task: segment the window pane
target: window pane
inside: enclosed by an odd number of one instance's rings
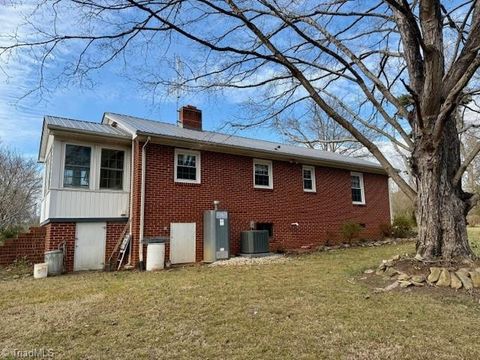
[[[194,155],[182,154],[178,154],[177,166],[182,166],[191,167],[195,168],[196,166],[196,156]]]
[[[102,149],[101,156],[100,183],[100,189],[108,189],[119,190],[123,189],[123,179],[124,157],[124,151],[111,149]]]
[[[312,174],[311,170],[307,169],[304,169],[303,171],[303,175],[304,179],[310,179],[312,178]]]
[[[352,188],[360,189],[361,188],[360,185],[360,177],[355,175],[353,175],[352,177],[351,175]]]
[[[357,202],[362,202],[362,194],[361,189],[356,189],[352,188],[352,201]]]
[[[255,164],[255,185],[262,186],[268,186],[270,185],[269,178],[269,166],[265,164]]]
[[[312,180],[308,179],[304,179],[304,189],[311,190],[313,190],[313,184]]]
[[[64,186],[77,187],[89,187],[89,168],[84,168],[73,166],[66,166],[64,173]]]
[[[123,170],[124,164],[124,151],[119,150],[107,149],[102,149],[101,162],[101,167],[104,168]]]
[[[303,171],[303,178],[304,190],[313,190],[313,173],[312,169],[306,168],[304,168]]]
[[[118,170],[101,169],[100,182],[100,188],[112,189],[119,190],[123,189],[123,171],[119,170]]]
[[[64,186],[69,187],[79,187],[88,188],[89,186],[90,163],[91,151],[90,147],[67,144],[65,148],[65,157],[64,180]]]
[[[73,145],[68,145],[67,143],[66,148],[65,165],[74,165],[86,167],[90,168],[90,162],[91,148],[89,147]]]
[[[177,179],[192,180],[196,180],[196,169],[195,167],[177,166]]]

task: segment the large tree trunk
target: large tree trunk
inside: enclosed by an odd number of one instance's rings
[[[416,206],[416,216],[418,228],[418,237],[416,249],[418,255],[425,259],[429,260],[441,258],[447,260],[473,258],[474,255],[469,245],[466,227],[466,217],[470,206],[468,200],[472,194],[463,192],[461,182],[455,186],[452,181],[456,172],[460,165],[460,142],[456,128],[456,122],[452,119],[445,128],[442,143],[435,151],[431,145],[431,139],[419,139],[413,155],[413,167],[417,182],[418,191]]]

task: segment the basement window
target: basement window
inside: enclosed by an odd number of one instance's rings
[[[102,149],[101,152],[100,184],[100,188],[102,189],[123,190],[123,178],[124,162],[125,152],[120,150],[108,149]]]
[[[190,183],[200,183],[201,167],[201,163],[200,152],[196,151],[187,150],[175,149],[175,182]]]
[[[315,167],[311,166],[304,166],[302,167],[303,179],[303,188],[305,192],[316,192],[315,170]]]
[[[65,157],[64,176],[63,187],[70,187],[89,188],[91,153],[91,147],[67,144],[65,145]]]
[[[253,164],[253,174],[254,180],[253,178],[255,188],[259,188],[272,189],[273,187],[273,182],[272,163],[271,161],[265,160],[254,159]]]
[[[273,223],[256,223],[255,225],[255,229],[258,230],[267,230],[269,234],[269,237],[273,237]]]
[[[352,203],[355,204],[360,205],[364,205],[365,203],[364,183],[363,178],[363,174],[359,173],[352,172],[351,175],[351,183]]]

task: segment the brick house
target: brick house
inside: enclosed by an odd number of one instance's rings
[[[67,271],[101,269],[125,230],[133,236],[128,260],[132,266],[141,265],[146,256],[146,247],[142,239],[158,237],[167,238],[166,255],[173,262],[201,262],[203,258],[203,211],[213,208],[213,201],[219,201],[221,209],[230,212],[230,251],[233,256],[239,252],[240,232],[254,227],[269,230],[271,251],[317,246],[328,242],[340,241],[339,231],[344,222],[353,221],[363,225],[362,237],[373,239],[380,237],[379,226],[390,222],[388,178],[380,166],[364,160],[316,150],[212,132],[202,131],[202,112],[191,105],[181,108],[178,125],[105,112],[101,123],[96,123],[45,116],[38,161],[45,164],[43,197],[41,203],[41,224],[45,231],[45,250],[57,249],[63,241],[67,246]],[[175,252],[186,244],[191,251],[179,258]],[[183,236],[174,236],[173,231],[183,224],[188,226],[183,228]]]

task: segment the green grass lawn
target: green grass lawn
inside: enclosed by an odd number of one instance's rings
[[[180,359],[214,358],[235,359],[316,359],[320,358],[345,359],[480,359],[480,305],[477,300],[465,293],[427,291],[423,288],[375,294],[361,279],[363,270],[377,266],[380,261],[393,255],[413,251],[413,243],[369,248],[355,248],[295,257],[285,263],[236,267],[193,267],[155,273],[140,273],[136,272],[75,274],[41,280],[25,278],[0,282],[0,352],[6,358],[13,350],[52,349],[59,359],[155,359],[159,358]],[[480,228],[471,234],[480,244]]]

